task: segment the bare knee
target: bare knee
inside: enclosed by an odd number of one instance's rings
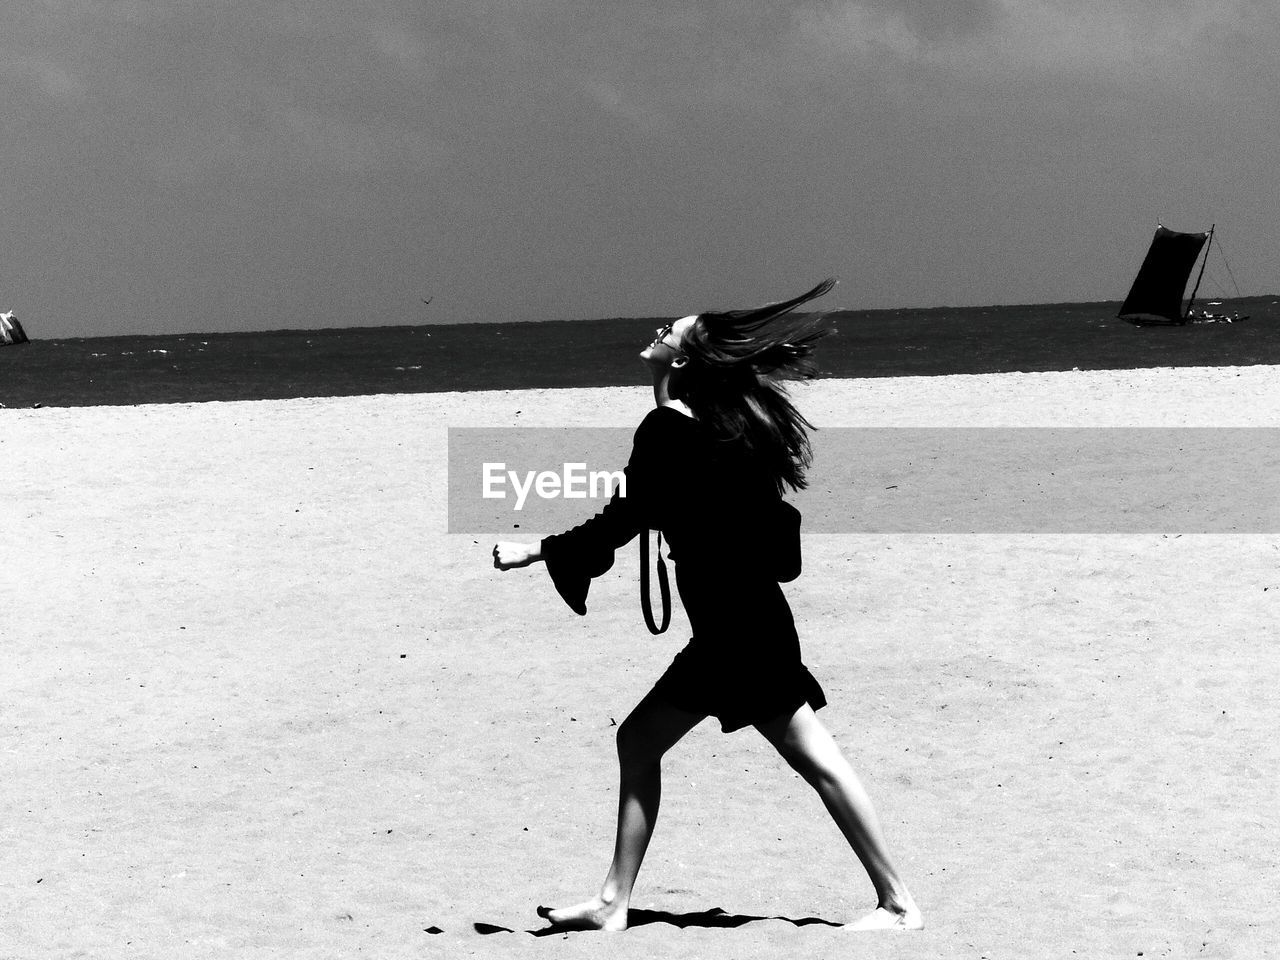
[[[817,744],[802,739],[794,740],[789,738],[776,745],[780,754],[793,770],[814,788],[837,783],[851,773],[851,768],[838,747],[833,742]]]
[[[620,764],[625,767],[637,767],[657,764],[665,751],[662,745],[656,742],[643,725],[628,718],[619,726],[616,737],[617,752]]]
[[[651,692],[628,716],[619,727],[617,733],[617,747],[619,758],[624,770],[657,765],[663,755],[705,716],[687,712],[666,703]]]
[[[809,754],[803,750],[788,746],[779,747],[779,753],[792,769],[811,785],[816,786],[823,776],[824,772],[821,765]]]

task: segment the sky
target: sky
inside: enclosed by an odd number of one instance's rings
[[[27,0],[7,6],[0,44],[0,310],[14,310],[33,338],[423,323],[678,315],[784,299],[831,275],[842,282],[821,306],[843,309],[1123,299],[1157,223],[1192,232],[1216,223],[1227,261],[1211,260],[1205,293],[1255,295],[1279,291],[1277,158],[1280,151],[1280,16],[1272,0],[698,0],[362,0]]]

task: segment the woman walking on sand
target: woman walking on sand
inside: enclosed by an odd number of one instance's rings
[[[820,685],[804,665],[792,614],[778,583],[799,575],[798,515],[780,499],[785,488],[802,489],[810,457],[806,419],[793,407],[780,381],[814,376],[809,359],[814,343],[828,331],[822,318],[791,317],[793,309],[831,290],[831,279],[795,299],[748,310],[687,316],[666,326],[640,355],[652,372],[656,406],[638,426],[627,471],[626,497],[615,496],[601,513],[574,529],[534,544],[500,542],[493,548],[494,565],[503,571],[544,560],[557,591],[577,614],[584,614],[590,580],[611,568],[615,550],[646,530],[659,529],[668,541],[680,594],[694,637],[617,730],[620,794],[614,859],[598,896],[572,907],[538,911],[554,925],[568,929],[625,930],[630,897],[659,812],[662,756],[702,719],[715,715],[726,733],[753,725],[818,793],[870,877],[879,901],[875,910],[845,928],[859,930],[922,929],[922,915],[892,863],[870,798],[815,711],[827,703]]]

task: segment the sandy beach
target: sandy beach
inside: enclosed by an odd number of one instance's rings
[[[636,604],[636,551],[629,546],[592,590],[590,616],[573,616],[540,568],[498,574],[488,556],[494,539],[445,534],[447,426],[632,426],[653,403],[648,387],[420,394],[168,405],[0,410],[1,529],[9,560],[0,590],[1,676],[0,872],[5,890],[0,957],[884,957],[1267,957],[1280,941],[1280,818],[1277,814],[1280,535],[806,535],[804,576],[788,588],[808,663],[831,699],[822,716],[864,779],[929,927],[909,937],[852,937],[835,928],[873,907],[873,890],[814,795],[750,729],[728,737],[704,722],[668,757],[662,817],[633,902],[637,924],[628,933],[537,936],[536,905],[574,902],[596,892],[611,853],[615,795],[614,729],[688,637],[678,606],[668,635],[649,638]],[[1279,367],[1255,366],[819,381],[795,391],[800,407],[819,426],[1280,426]]]

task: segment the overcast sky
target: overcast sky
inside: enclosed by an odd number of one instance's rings
[[[1158,221],[1185,231],[1218,223],[1230,267],[1244,295],[1280,291],[1276,233],[1280,225],[1280,14],[1272,0],[877,0],[788,3],[781,0],[362,0],[24,0],[7,6],[0,45],[1,309],[14,309],[33,337],[685,313],[784,298],[831,274],[843,281],[823,305],[845,308],[1121,299]],[[1211,262],[1208,293],[1234,292],[1224,270]]]

